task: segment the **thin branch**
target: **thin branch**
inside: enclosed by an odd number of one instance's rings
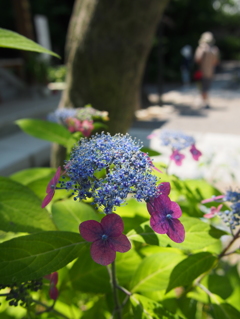
[[[234,235],[232,239],[229,243],[218,256],[218,260],[219,259],[223,257],[224,257],[226,252],[238,237],[239,237],[240,233],[240,228],[235,235]]]
[[[31,300],[36,304],[40,305],[46,308],[44,311],[38,312],[35,314],[37,315],[41,314],[45,312],[52,312],[62,317],[62,318],[69,319],[68,317],[58,311],[53,308],[55,304],[55,300],[52,306],[50,306],[50,307],[43,303],[37,300],[33,299]]]

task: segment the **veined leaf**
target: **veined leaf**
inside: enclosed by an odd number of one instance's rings
[[[170,291],[172,289],[180,286],[184,286],[190,284],[198,277],[205,272],[211,269],[211,268],[216,260],[216,257],[215,257],[211,254],[207,252],[202,252],[195,254],[188,257],[184,260],[179,263],[173,270],[170,276],[169,284],[167,288],[166,293]]]
[[[57,123],[36,119],[21,119],[14,122],[26,133],[38,138],[52,142],[54,142],[66,147],[68,146],[68,142],[72,137],[70,132],[63,126]]]
[[[8,178],[4,177],[0,177],[0,229],[7,232],[9,231],[16,232],[30,232],[28,233],[38,232],[44,230],[55,230],[56,228],[50,216],[46,210],[41,208],[41,201],[29,188],[14,181]]]
[[[63,267],[76,258],[81,255],[81,248],[87,244],[84,242],[80,235],[74,233],[68,232],[52,231],[54,232],[42,232],[20,237],[4,242],[0,244],[0,283],[5,284],[18,283],[39,278],[58,270]]]
[[[42,53],[46,53],[54,56],[58,58],[60,58],[61,57],[57,54],[43,47],[31,40],[15,32],[1,28],[0,29],[0,47],[15,49],[17,49],[27,51],[32,51]]]

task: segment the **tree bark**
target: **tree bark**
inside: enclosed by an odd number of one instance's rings
[[[67,62],[67,87],[62,96],[60,107],[81,107],[89,103],[95,108],[108,111],[110,119],[109,130],[112,134],[119,132],[125,133],[130,127],[135,110],[139,107],[140,87],[146,59],[152,44],[154,34],[168,0],[116,0],[112,1],[106,0],[76,0],[68,32],[66,48]]]
[[[110,119],[108,126],[110,134],[121,133],[126,133],[131,125],[135,111],[140,105],[140,90],[142,78],[147,57],[152,45],[154,33],[169,0],[96,0],[76,0],[69,26],[66,45],[67,69],[66,88],[62,95],[59,107],[82,107],[87,104],[91,104],[96,109],[108,111]],[[63,160],[59,158],[60,164]]]

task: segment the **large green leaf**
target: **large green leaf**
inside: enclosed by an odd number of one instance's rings
[[[26,236],[18,237],[0,244],[0,283],[3,284],[19,283],[24,281],[36,279],[51,273],[63,267],[76,258],[81,255],[81,248],[87,244],[77,233],[55,231],[53,232],[42,232]]]
[[[16,182],[8,178],[4,177],[0,177],[0,229],[5,231],[20,232],[37,232],[43,230],[55,230],[56,228],[50,217],[50,216],[46,210],[41,208],[41,202],[39,198],[27,187]]]
[[[153,291],[166,289],[168,284],[169,277],[172,270],[175,266],[177,264],[184,258],[180,251],[172,250],[167,251],[163,248],[163,252],[151,255],[143,259],[136,271],[134,275],[130,284],[130,289],[132,292],[136,292]]]
[[[213,303],[212,306],[210,313],[213,315],[213,318],[220,319],[239,319],[240,317],[240,313],[236,308],[231,305],[227,303],[223,302],[224,303],[217,304]]]
[[[68,142],[72,137],[71,138],[71,133],[63,126],[59,124],[47,121],[36,119],[21,119],[14,122],[26,133],[38,138],[46,140],[52,142],[54,142],[66,147],[68,146]]]
[[[96,212],[93,208],[88,205],[81,202],[79,202],[69,199],[71,200],[66,200],[57,202],[53,204],[52,209],[52,213],[53,219],[55,223],[59,230],[77,232],[79,232],[79,224],[84,221],[89,220],[95,220],[100,221],[103,216]]]
[[[107,268],[94,262],[90,255],[90,244],[88,243],[81,251],[78,259],[70,270],[69,273],[70,279],[74,290],[79,291],[91,293],[106,293],[111,291],[111,288],[109,276]]]
[[[179,318],[178,316],[173,314],[164,308],[162,304],[145,297],[137,294],[133,294],[130,298],[130,300],[132,308],[133,316],[130,318],[139,319],[158,319],[156,318],[163,319],[175,319]]]
[[[1,28],[0,29],[0,47],[15,49],[23,50],[28,51],[32,51],[42,53],[46,53],[54,56],[59,58],[61,57],[57,54],[43,47],[31,40],[19,34],[12,31]]]
[[[130,231],[127,235],[131,240],[149,244],[154,245],[158,245],[165,246],[169,245],[177,248],[189,250],[196,250],[205,249],[211,246],[214,250],[214,244],[221,241],[218,239],[223,235],[227,233],[214,227],[196,218],[186,217],[181,217],[180,220],[184,226],[186,234],[184,242],[179,244],[174,242],[165,235],[160,235],[154,232],[150,227],[148,222],[142,224],[138,227]]]
[[[208,252],[202,252],[195,254],[188,257],[184,260],[179,263],[173,270],[170,276],[169,283],[166,292],[168,292],[172,289],[180,286],[184,286],[190,284],[198,277],[205,272],[211,269],[211,268],[216,260],[217,259],[213,255]]]

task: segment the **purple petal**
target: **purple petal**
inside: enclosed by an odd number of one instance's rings
[[[169,226],[167,234],[171,240],[172,240],[177,243],[180,243],[184,241],[185,237],[185,232],[184,227],[181,222],[177,219],[173,219],[169,220]]]
[[[171,201],[169,197],[165,195],[161,195],[161,193],[158,197],[154,198],[147,203],[147,207],[150,214],[150,215],[155,214],[166,215],[170,209],[171,207]]]
[[[55,191],[54,189],[51,189],[51,193],[49,192],[44,199],[41,205],[41,208],[43,208],[47,206],[51,201],[54,195]]]
[[[55,174],[48,184],[47,186],[46,193],[50,193],[53,189],[52,187],[53,185],[55,190],[55,188],[57,183],[58,183],[61,173],[61,167],[58,167],[58,168]]]
[[[124,225],[121,217],[118,215],[114,213],[111,213],[102,218],[101,223],[102,226],[104,230],[104,233],[111,237],[117,237],[121,235],[124,229]]]
[[[50,288],[49,295],[51,299],[56,300],[58,296],[58,290],[55,286],[51,286]]]
[[[114,237],[109,239],[109,241],[111,248],[115,251],[117,251],[123,253],[129,251],[131,248],[131,244],[129,240],[126,235],[122,234],[118,237]]]
[[[91,246],[91,250],[90,251],[92,259],[97,263],[105,266],[112,263],[115,260],[116,256],[116,252],[110,248],[108,241],[104,241],[98,240],[99,241],[95,241]]]
[[[171,201],[171,207],[172,215],[171,213],[172,217],[173,218],[178,218],[182,216],[182,212],[180,206],[175,202]]]
[[[87,241],[92,242],[101,239],[104,232],[101,224],[98,222],[94,220],[83,221],[79,226],[79,230],[82,237]]]
[[[168,221],[165,217],[166,216],[159,216],[154,214],[154,215],[151,216],[150,221],[150,225],[153,230],[157,233],[162,234],[166,234],[168,231],[169,226]]]
[[[161,193],[163,195],[169,195],[171,187],[169,182],[164,182],[160,184],[159,184],[157,188],[158,188],[158,189]]]

